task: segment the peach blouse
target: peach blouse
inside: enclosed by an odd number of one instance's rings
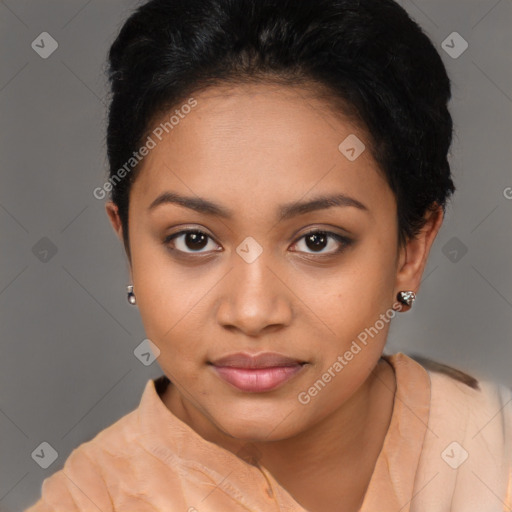
[[[200,436],[171,412],[161,400],[151,378],[146,384],[138,407],[72,451],[61,470],[44,480],[41,498],[24,512],[306,512],[264,467],[252,464]],[[427,370],[404,353],[383,356],[394,368],[397,385],[391,422],[373,472],[360,512],[512,512],[512,389],[489,381],[479,381],[479,391],[442,373]]]

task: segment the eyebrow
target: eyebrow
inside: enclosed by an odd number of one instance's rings
[[[364,204],[352,197],[342,194],[334,195],[322,195],[307,201],[283,204],[278,207],[278,216],[280,221],[286,220],[293,217],[315,211],[335,207],[354,207],[369,214],[369,210]],[[235,214],[232,210],[203,198],[197,197],[183,196],[174,192],[164,192],[155,199],[148,207],[148,211],[152,211],[159,206],[165,204],[175,204],[195,211],[200,213],[217,216],[227,219],[233,218]]]

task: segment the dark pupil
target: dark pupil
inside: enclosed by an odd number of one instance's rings
[[[324,233],[315,233],[307,236],[306,237],[306,243],[309,249],[315,250],[324,248],[327,242],[328,238]],[[311,241],[311,246],[310,244]]]
[[[191,232],[186,234],[186,238],[185,242],[186,242],[188,248],[193,249],[200,249],[204,248],[207,244],[207,235],[203,233],[197,232]]]

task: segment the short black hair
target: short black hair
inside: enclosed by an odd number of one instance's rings
[[[365,129],[367,146],[396,197],[399,245],[418,234],[424,224],[427,211],[441,206],[444,213],[447,200],[455,190],[448,159],[453,127],[448,105],[451,95],[450,81],[440,55],[429,38],[400,5],[391,0],[150,0],[139,6],[124,23],[110,49],[108,57],[108,74],[111,90],[107,135],[107,146],[112,200],[118,207],[123,228],[125,248],[129,258],[128,213],[130,188],[137,175],[138,165],[123,179],[114,181],[115,176],[143,143],[155,119],[193,94],[211,86],[252,82],[297,85],[313,85],[322,96]]]

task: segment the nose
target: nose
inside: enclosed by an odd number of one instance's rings
[[[259,336],[267,332],[272,332],[289,325],[293,316],[292,298],[293,294],[286,284],[285,276],[278,269],[271,265],[263,253],[255,261],[248,263],[234,254],[234,267],[223,282],[222,295],[217,311],[217,320],[220,325],[230,330],[238,330],[249,336]]]

